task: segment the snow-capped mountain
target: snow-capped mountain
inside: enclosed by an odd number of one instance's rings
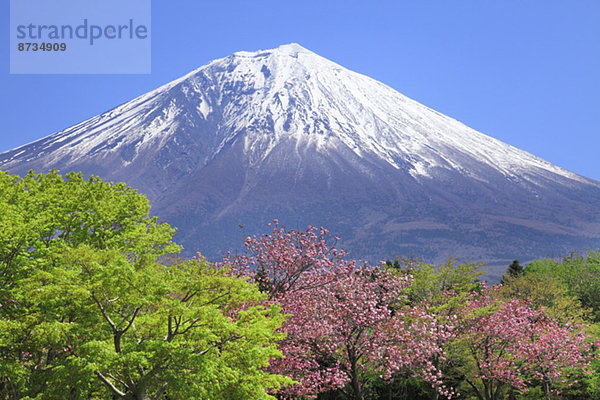
[[[56,168],[64,172],[75,170],[113,180],[123,180],[149,196],[155,213],[180,228],[180,240],[186,248],[215,257],[241,243],[238,223],[246,226],[249,234],[276,217],[295,228],[304,228],[308,223],[327,226],[345,239],[344,244],[354,255],[371,259],[388,258],[412,252],[427,258],[450,255],[495,259],[557,255],[576,247],[600,245],[600,183],[575,174],[483,134],[410,99],[378,81],[346,69],[294,43],[269,50],[241,52],[211,62],[174,81],[122,105],[65,130],[0,155],[0,167],[20,174],[31,168],[41,171]]]

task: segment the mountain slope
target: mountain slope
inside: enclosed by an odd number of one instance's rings
[[[260,229],[275,216],[292,227],[304,228],[306,224],[325,225],[345,239],[344,244],[357,256],[375,259],[413,252],[433,259],[451,254],[493,259],[558,255],[575,247],[600,245],[600,184],[560,168],[530,154],[475,131],[457,121],[417,103],[381,83],[348,70],[295,44],[257,52],[242,52],[211,62],[183,77],[98,116],[36,142],[0,154],[0,167],[20,174],[31,168],[42,171],[52,168],[81,171],[112,180],[123,180],[149,195],[154,212],[180,228],[180,239],[189,251],[198,249],[214,258],[241,242],[238,224],[245,225],[248,234]]]

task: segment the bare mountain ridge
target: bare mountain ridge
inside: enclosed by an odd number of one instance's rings
[[[600,246],[600,183],[572,173],[483,134],[414,101],[379,82],[346,69],[295,44],[256,52],[241,52],[211,62],[185,76],[122,105],[65,130],[0,155],[0,168],[22,174],[31,168],[42,172],[54,167],[64,172],[74,170],[116,181],[124,181],[149,196],[154,213],[179,228],[178,240],[190,251],[199,250],[213,259],[242,243],[238,224],[246,226],[246,234],[264,231],[265,223],[276,217],[292,228],[304,228],[307,224],[324,225],[344,239],[344,245],[354,256],[373,260],[414,253],[432,261],[450,255],[502,262],[508,259],[558,255],[575,248]]]

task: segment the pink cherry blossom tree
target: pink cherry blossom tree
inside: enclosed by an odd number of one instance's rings
[[[536,384],[541,384],[547,400],[555,383],[567,383],[574,375],[575,370],[586,374],[590,363],[594,357],[594,342],[586,335],[582,326],[559,325],[556,321],[533,309],[527,300],[515,298],[503,300],[497,287],[472,294],[469,302],[464,308],[456,332],[456,341],[466,348],[473,372],[465,377],[466,382],[470,385],[480,400],[494,400],[502,398],[505,389],[511,387],[523,391]]]
[[[411,276],[399,276],[385,269],[371,267],[344,259],[345,253],[327,245],[327,230],[309,227],[305,232],[289,231],[276,225],[271,234],[246,239],[247,254],[237,257],[229,257],[225,261],[253,277],[263,290],[270,293],[272,301],[281,303],[283,313],[290,314],[283,328],[288,336],[279,344],[285,358],[273,361],[272,368],[276,371],[290,376],[299,383],[287,389],[283,395],[290,397],[298,396],[311,397],[328,390],[339,389],[350,399],[363,400],[368,379],[378,376],[389,381],[397,371],[407,370],[426,379],[449,399],[454,395],[452,390],[443,386],[440,373],[431,362],[433,357],[444,357],[441,345],[450,335],[451,324],[441,324],[424,308],[406,305],[404,290],[411,282]]]
[[[530,381],[539,382],[546,399],[550,399],[552,391],[558,393],[557,384],[571,386],[578,373],[591,374],[590,365],[596,356],[595,351],[598,347],[598,338],[595,342],[587,336],[583,325],[560,324],[550,318],[542,316],[540,319],[536,320],[530,330],[528,339],[521,348],[523,355],[528,361],[524,367]]]

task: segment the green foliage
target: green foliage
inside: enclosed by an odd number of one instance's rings
[[[588,322],[590,317],[590,310],[582,307],[580,301],[574,297],[570,295],[567,285],[555,276],[546,276],[538,272],[533,272],[526,275],[518,275],[514,277],[509,277],[505,279],[503,290],[504,295],[508,298],[520,298],[530,300],[532,307],[537,310],[544,310],[544,314],[562,323],[582,324]]]
[[[600,322],[600,251],[589,251],[584,257],[574,253],[558,262],[550,259],[542,259],[531,262],[525,269],[525,275],[538,274],[542,277],[554,277],[561,281],[566,286],[568,294],[574,297],[580,301],[583,308],[587,308],[591,309],[591,317],[595,323]]]
[[[486,271],[478,271],[484,264],[477,264],[469,262],[463,263],[457,263],[455,259],[449,258],[443,265],[434,265],[422,263],[417,259],[405,259],[386,262],[387,266],[405,274],[410,274],[413,279],[411,286],[406,290],[409,302],[416,304],[421,304],[424,302],[433,305],[444,303],[447,301],[447,293],[450,292],[454,294],[466,294],[478,289],[479,286],[478,279]]]
[[[533,285],[538,286],[533,293],[539,294],[542,290],[555,282],[554,285],[560,287],[560,293],[555,300],[549,302],[546,297],[544,305],[548,307],[548,312],[556,318],[579,323],[583,322],[593,323],[590,327],[591,334],[596,337],[600,337],[600,251],[587,251],[583,257],[575,252],[561,260],[543,259],[532,261],[525,269],[525,277],[534,281]],[[600,381],[597,374],[592,374],[582,380],[578,386],[567,388],[567,393],[563,393],[563,397],[567,399],[600,398]],[[600,371],[600,362],[596,359],[591,368],[596,371]]]
[[[164,266],[156,262],[160,257],[180,250],[171,240],[175,230],[148,217],[149,206],[145,197],[123,184],[106,183],[97,178],[84,180],[80,174],[68,174],[65,180],[55,172],[45,175],[31,173],[21,179],[0,171],[0,399],[158,399],[166,393],[169,399],[270,399],[266,391],[290,382],[287,378],[266,373],[264,368],[271,358],[281,356],[274,343],[282,337],[277,331],[284,319],[277,306],[263,306],[263,297],[256,287],[200,260]]]

